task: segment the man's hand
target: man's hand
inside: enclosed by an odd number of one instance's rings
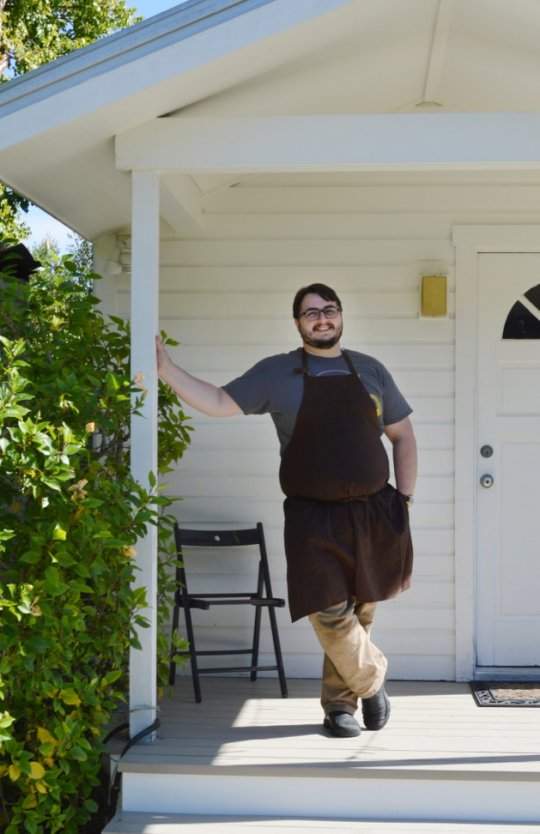
[[[166,373],[166,369],[172,365],[172,361],[168,354],[160,336],[159,335],[155,337],[156,346],[157,372],[161,379]]]
[[[197,410],[210,416],[231,416],[241,413],[241,409],[233,399],[221,388],[191,375],[173,363],[160,337],[156,336],[156,350],[157,368],[160,379],[171,387],[183,401]]]

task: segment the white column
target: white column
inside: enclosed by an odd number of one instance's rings
[[[131,373],[147,391],[141,416],[133,416],[131,424],[131,471],[134,478],[148,490],[150,472],[157,473],[157,400],[158,382],[155,355],[155,336],[158,330],[159,268],[159,174],[147,171],[132,173],[132,228],[131,311]],[[148,607],[142,612],[149,622],[150,627],[137,629],[141,647],[130,651],[130,731],[131,737],[152,723],[157,713],[156,669],[157,623],[157,559],[158,545],[156,528],[151,524],[146,536],[137,542],[135,587],[146,587]]]

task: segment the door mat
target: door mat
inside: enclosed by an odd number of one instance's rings
[[[470,686],[477,705],[481,707],[540,707],[540,682],[471,682]]]

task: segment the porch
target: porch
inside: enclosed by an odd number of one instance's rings
[[[364,731],[358,739],[333,739],[322,733],[317,680],[290,679],[290,698],[282,700],[276,680],[265,679],[255,682],[231,678],[204,678],[202,704],[194,704],[190,678],[179,678],[174,694],[161,702],[159,739],[153,744],[141,744],[129,751],[120,764],[123,779],[122,810],[105,831],[110,834],[186,831],[196,824],[198,832],[219,831],[225,824],[250,830],[279,831],[313,830],[352,831],[350,820],[365,820],[365,827],[354,824],[355,834],[370,831],[407,831],[415,819],[415,831],[469,831],[493,830],[493,823],[509,823],[496,830],[513,832],[515,823],[539,823],[540,733],[539,711],[533,708],[478,708],[466,683],[396,681],[389,684],[393,713],[388,727],[377,733]],[[518,825],[522,834],[530,827]],[[393,820],[387,829],[382,823]]]

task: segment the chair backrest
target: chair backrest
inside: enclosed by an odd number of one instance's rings
[[[255,528],[235,530],[198,530],[182,528],[177,525],[175,527],[175,534],[177,547],[186,546],[215,547],[249,545],[262,545],[264,548],[264,541],[262,527],[260,521]]]

